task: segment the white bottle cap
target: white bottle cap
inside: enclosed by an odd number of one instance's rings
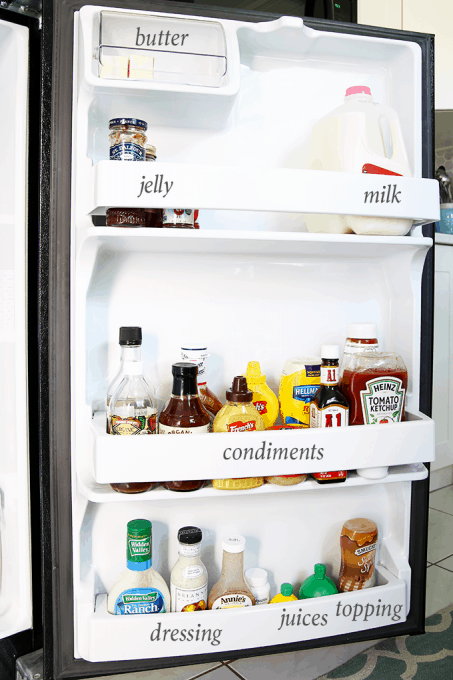
[[[246,542],[245,538],[243,536],[235,534],[229,534],[231,535],[224,536],[222,540],[222,547],[224,551],[231,553],[239,553],[244,551]]]
[[[124,361],[123,364],[123,369],[124,375],[132,376],[137,375],[143,375],[143,361]]]
[[[357,339],[373,339],[377,338],[377,324],[372,322],[368,323],[353,323],[347,324],[347,330],[346,334],[348,338]]]
[[[250,586],[255,587],[264,586],[267,582],[268,576],[266,570],[259,568],[251,568],[245,571],[245,576],[247,581]]]
[[[324,359],[338,359],[339,357],[339,346],[337,345],[323,345],[321,349],[321,357]]]

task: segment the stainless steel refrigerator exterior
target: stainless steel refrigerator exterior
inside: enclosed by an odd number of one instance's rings
[[[1,225],[4,242],[2,252],[1,299],[2,386],[5,396],[5,425],[2,441],[1,467],[1,556],[3,569],[1,584],[0,677],[14,678],[16,658],[42,646],[41,617],[41,595],[40,496],[38,390],[37,311],[39,179],[39,141],[40,121],[41,35],[38,18],[0,9],[1,46],[3,62],[2,95],[2,126],[5,133],[5,146],[2,162]]]
[[[70,229],[71,219],[71,186],[73,37],[74,13],[88,3],[72,0],[44,0],[43,9],[41,148],[41,183],[38,290],[39,401],[42,529],[44,679],[51,680],[99,676],[186,664],[245,657],[406,634],[416,634],[423,631],[424,623],[426,545],[427,541],[428,480],[412,483],[409,561],[412,572],[411,607],[407,620],[403,623],[328,638],[218,653],[187,655],[181,657],[93,663],[74,657],[73,546],[72,540],[71,477],[71,404],[70,289],[71,253]],[[433,178],[433,36],[312,20],[306,20],[307,26],[324,31],[380,37],[417,43],[422,51],[422,93],[423,177]],[[431,411],[432,331],[434,253],[432,247],[426,259],[423,276],[420,387],[420,411],[429,416]],[[255,13],[209,10],[205,7],[179,3],[177,9],[178,14],[255,22],[272,21],[276,16]],[[90,5],[166,13],[177,11],[171,4],[136,0],[132,2],[91,2]],[[433,236],[433,225],[423,227],[424,235]]]

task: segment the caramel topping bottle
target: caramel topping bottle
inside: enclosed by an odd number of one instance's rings
[[[338,586],[339,591],[344,592],[374,587],[376,581],[375,570],[375,560],[378,537],[378,530],[375,522],[365,518],[355,518],[345,522],[342,529],[340,541],[341,551],[341,565]]]
[[[252,593],[244,578],[243,555],[246,541],[243,536],[233,534],[224,537],[222,542],[223,552],[222,572],[219,579],[210,592],[208,599],[208,609],[225,609],[251,606],[255,605],[255,598]]]
[[[172,365],[173,385],[171,399],[161,414],[159,420],[159,434],[192,434],[207,433],[210,419],[200,400],[197,385],[197,366],[191,363],[180,362]],[[167,489],[177,491],[194,491],[204,486],[205,480],[188,480],[186,481],[171,481],[162,483]]]

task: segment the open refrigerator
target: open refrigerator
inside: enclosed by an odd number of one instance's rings
[[[433,41],[432,36],[338,23],[218,9],[181,3],[48,1],[43,3],[40,213],[36,262],[38,359],[29,377],[39,394],[44,664],[44,679],[94,676],[280,652],[423,631],[427,524],[428,464],[434,457],[434,425],[431,419],[433,253],[432,224],[439,216],[437,183],[432,178],[433,103],[432,96]],[[244,373],[249,360],[258,360],[274,393],[287,357],[319,355],[321,344],[344,344],[347,323],[377,321],[380,348],[401,354],[408,368],[407,422],[373,427],[243,433],[200,435],[192,439],[112,437],[105,432],[104,396],[118,359],[118,327],[142,326],[145,373],[156,389],[160,409],[170,394],[171,364],[180,359],[180,348],[187,339],[202,338],[209,346],[208,383],[222,399],[234,376]],[[208,570],[210,589],[220,576],[222,535],[232,531],[246,537],[245,567],[266,568],[274,595],[282,582],[293,582],[296,591],[318,561],[326,564],[329,577],[337,578],[340,564],[339,533],[345,519],[365,516],[377,522],[380,538],[376,588],[305,601],[240,610],[125,617],[108,615],[105,597],[124,567],[126,526],[132,518],[150,519],[153,526],[153,565],[167,581],[177,557],[177,530],[185,524],[203,529],[202,558]],[[414,177],[397,177],[400,202],[365,203],[364,193],[382,191],[383,176],[306,170],[308,142],[313,124],[342,102],[346,88],[357,84],[370,86],[375,101],[397,109]],[[345,484],[322,486],[312,479],[294,487],[265,486],[248,491],[218,491],[210,486],[184,495],[158,488],[134,496],[113,492],[109,482],[260,476],[350,470]],[[318,213],[407,218],[415,222],[408,236],[368,236],[307,233],[304,215]],[[200,230],[102,227],[106,207],[168,208],[176,205],[200,209]],[[119,116],[139,118],[148,122],[147,140],[158,148],[155,164],[109,162],[108,121]],[[300,457],[247,458],[225,454],[234,445],[236,449],[299,450]],[[164,34],[189,36],[185,44],[135,49],[142,36]],[[389,476],[378,480],[363,479],[355,469],[389,465]],[[135,55],[132,78],[111,66]],[[199,629],[222,631],[215,638],[195,635]],[[294,615],[292,626],[284,624],[284,615]]]

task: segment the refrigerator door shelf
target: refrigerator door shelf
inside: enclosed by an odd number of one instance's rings
[[[176,447],[174,437],[115,437],[105,433],[105,414],[101,413],[93,419],[94,451],[94,475],[98,483],[132,482],[173,479],[177,469],[179,479],[199,479],[234,478],[309,473],[341,469],[352,469],[400,465],[434,460],[434,421],[422,414],[407,414],[407,422],[388,424],[384,427],[363,425],[334,429],[321,429],[291,430],[237,433],[233,437],[228,433],[215,433],[184,438],[184,447]]]
[[[94,47],[94,70],[96,74],[96,59],[98,55],[98,66],[97,73],[100,78],[161,81],[181,83],[187,85],[201,85],[209,87],[221,87],[227,72],[226,42],[224,30],[220,23],[162,16],[106,11],[101,11],[99,19],[99,45]]]
[[[94,662],[110,660],[169,657],[255,648],[320,638],[370,629],[405,621],[407,616],[407,585],[405,580],[397,578],[381,565],[377,570],[377,587],[325,597],[240,609],[236,608],[226,612],[221,610],[187,614],[116,616],[107,613],[107,595],[97,596],[95,611],[88,614],[83,634],[79,640],[79,652],[86,660]]]
[[[84,258],[83,249],[87,250],[86,257],[93,257],[93,252],[104,250],[121,253],[157,253],[265,255],[272,257],[286,256],[319,257],[337,260],[343,256],[353,259],[382,260],[406,253],[414,255],[419,250],[424,256],[432,244],[432,239],[427,237],[371,236],[363,236],[347,234],[325,234],[301,232],[243,231],[239,229],[182,229],[89,227],[79,233],[79,257]],[[225,223],[229,213],[225,212]]]
[[[219,22],[214,20],[191,18],[178,15],[133,11],[100,11],[98,7],[84,6],[79,13],[79,70],[82,86],[91,91],[129,95],[135,93],[155,91],[168,93],[215,94],[235,96],[239,89],[239,50],[236,32],[231,22]]]
[[[418,225],[439,220],[438,184],[436,180],[401,177],[383,180],[381,175],[359,174],[288,168],[256,167],[157,162],[150,164],[113,162],[106,160],[97,162],[91,169],[92,177],[89,183],[93,192],[88,212],[92,214],[104,214],[107,207],[169,208],[183,206],[214,210],[265,211],[298,213],[333,214],[411,219]]]
[[[219,490],[214,488],[211,483],[207,483],[203,488],[189,494],[179,493],[167,490],[162,486],[141,494],[124,494],[116,492],[108,485],[98,485],[93,478],[79,479],[81,493],[91,502],[106,503],[156,501],[181,501],[186,502],[191,499],[200,498],[215,499],[249,495],[256,496],[297,492],[319,491],[321,487],[312,477],[308,476],[306,480],[299,484],[291,486],[283,486],[267,483],[260,487],[248,490]],[[367,479],[358,475],[354,470],[348,472],[347,480],[338,485],[343,491],[354,487],[375,484],[422,480],[427,478],[428,470],[421,462],[405,465],[396,465],[389,468],[389,473],[385,478]]]

